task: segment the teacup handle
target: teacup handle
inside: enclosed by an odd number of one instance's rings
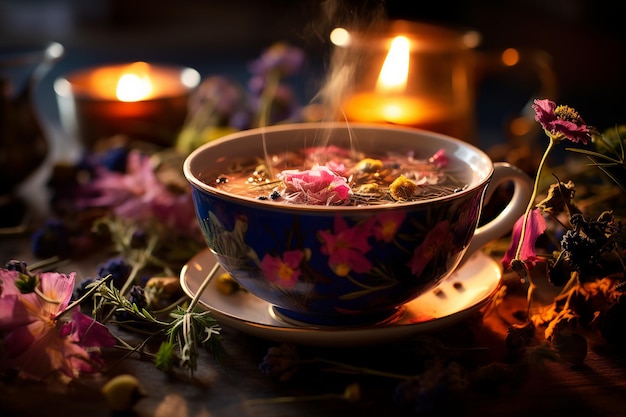
[[[472,253],[494,240],[504,236],[511,231],[515,223],[523,214],[527,207],[532,194],[533,182],[529,176],[518,168],[510,164],[502,162],[496,162],[494,165],[494,171],[490,183],[487,188],[484,200],[483,205],[488,201],[498,185],[511,181],[514,186],[513,194],[509,202],[495,218],[482,226],[478,227],[470,244],[464,256],[463,260],[468,259]]]

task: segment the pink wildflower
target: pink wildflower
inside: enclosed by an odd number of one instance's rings
[[[314,205],[338,205],[347,204],[351,195],[351,189],[345,178],[335,173],[325,166],[319,166],[312,169],[304,171],[294,170],[286,170],[277,175],[284,183],[286,187],[284,198],[289,202],[296,203]]]
[[[0,269],[0,279],[2,283],[2,292],[0,296],[0,331],[3,335],[3,349],[0,353],[0,369],[16,369],[24,378],[43,379],[57,372],[71,378],[75,377],[81,372],[95,372],[94,364],[99,361],[99,347],[110,347],[115,344],[115,340],[106,327],[74,308],[71,320],[63,314],[68,306],[74,286],[75,274],[43,273],[39,275],[38,292],[21,293],[15,284],[20,278],[20,272]]]
[[[176,193],[170,190],[157,178],[149,157],[138,151],[131,151],[128,156],[126,172],[122,173],[107,170],[101,167],[95,180],[85,187],[96,197],[81,199],[78,204],[87,207],[110,207],[119,217],[131,220],[138,220],[155,219],[168,228],[193,233],[198,231],[191,195],[189,192],[183,193]]]
[[[527,265],[534,266],[537,260],[535,245],[536,241],[541,234],[543,234],[546,228],[546,223],[541,213],[540,209],[536,208],[530,212],[527,220],[524,239],[522,243],[519,259]],[[524,217],[522,215],[515,224],[513,230],[511,242],[510,246],[501,261],[504,267],[508,268],[516,256],[517,249],[520,244],[520,238]]]
[[[344,219],[339,216],[335,216],[334,233],[323,231],[319,231],[319,236],[323,243],[321,250],[324,254],[329,256],[329,265],[338,276],[346,276],[352,271],[359,273],[367,272],[371,269],[372,265],[365,255],[372,248],[367,241],[371,234],[370,229],[367,224],[359,224],[354,227],[350,228]]]
[[[261,267],[268,280],[286,288],[293,288],[295,285],[301,273],[299,266],[304,256],[303,252],[300,250],[285,251],[280,259],[280,257],[276,257],[266,254],[261,262]]]
[[[441,221],[426,235],[423,242],[414,251],[412,258],[408,264],[413,274],[418,275],[422,273],[426,266],[442,249],[444,245],[452,236],[449,230],[449,221]]]
[[[575,143],[581,142],[586,145],[591,139],[590,130],[578,113],[573,109],[568,106],[562,105],[557,106],[555,103],[547,99],[540,100],[536,99],[532,107],[535,112],[535,120],[539,122],[547,133],[554,139],[560,140],[566,138]]]

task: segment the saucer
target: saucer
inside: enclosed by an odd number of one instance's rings
[[[286,320],[280,315],[276,313],[272,305],[245,291],[240,291],[227,295],[218,290],[215,279],[210,281],[200,298],[199,303],[209,310],[214,318],[221,324],[264,339],[280,342],[314,346],[337,347],[386,343],[396,341],[423,332],[438,330],[458,321],[481,308],[489,302],[500,286],[502,279],[502,271],[500,265],[492,258],[478,250],[456,271],[441,282],[438,287],[421,295],[403,306],[400,314],[395,320],[374,325],[347,327],[317,326]],[[182,288],[188,296],[193,297],[208,273],[217,262],[210,250],[206,249],[194,256],[182,269],[180,279]],[[220,267],[218,275],[224,272]]]

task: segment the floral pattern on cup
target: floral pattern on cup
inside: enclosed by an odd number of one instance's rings
[[[409,299],[415,296],[416,282],[430,276],[440,276],[452,267],[460,256],[475,225],[478,213],[470,208],[476,205],[473,199],[459,199],[458,203],[438,209],[431,208],[413,213],[405,209],[385,210],[360,218],[350,218],[340,213],[320,219],[317,225],[308,215],[294,216],[293,224],[277,227],[282,232],[288,230],[291,235],[274,244],[260,243],[257,237],[249,235],[249,224],[265,224],[263,233],[269,243],[277,229],[269,222],[260,222],[257,217],[259,210],[238,213],[225,206],[212,206],[201,222],[208,244],[223,266],[235,279],[264,294],[268,302],[290,309],[316,312],[320,310],[319,303],[323,303],[334,313],[353,315],[370,307],[376,309],[378,298],[386,296],[385,290],[395,291],[405,287]],[[352,309],[349,305],[350,300],[371,297],[365,308]],[[433,223],[435,227],[426,227],[424,218]],[[197,197],[196,203],[203,207],[202,199]],[[299,235],[314,236],[312,240]],[[337,284],[337,277],[343,282]],[[221,222],[230,223],[228,227]]]

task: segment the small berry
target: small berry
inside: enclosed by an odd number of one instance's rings
[[[108,403],[114,411],[129,411],[141,397],[146,395],[139,382],[133,375],[123,374],[115,377],[110,380],[102,387],[101,391]]]

